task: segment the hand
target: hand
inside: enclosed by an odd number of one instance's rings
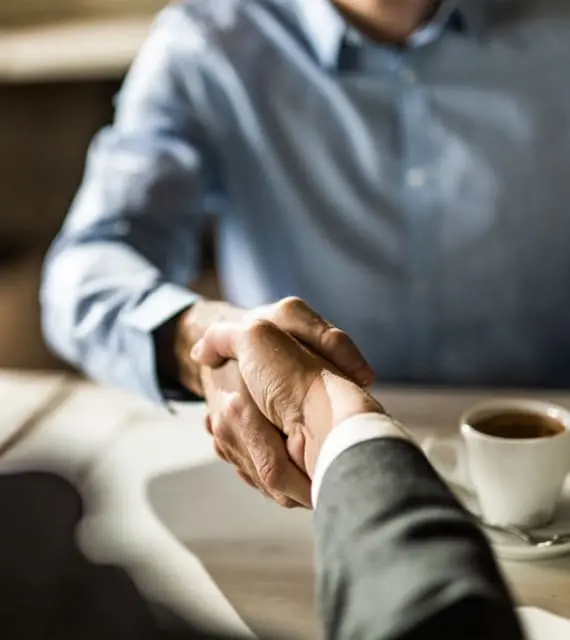
[[[203,336],[208,327],[215,322],[226,321],[240,322],[245,319],[247,311],[224,302],[200,300],[174,320],[170,327],[171,336],[166,338],[159,351],[163,361],[169,360],[170,377],[174,377],[178,382],[197,395],[207,397],[203,385],[201,367],[190,358],[190,354],[194,346]]]
[[[232,320],[236,326],[246,327],[253,318],[267,318],[309,345],[360,384],[372,382],[373,373],[355,346],[345,333],[326,322],[299,299],[289,298],[278,303],[250,311],[246,311],[221,303],[197,303],[179,323],[178,337],[176,341],[181,381],[195,391],[205,395],[211,416],[208,424],[219,456],[234,465],[242,478],[285,507],[310,506],[310,488],[304,465],[304,442],[300,432],[285,440],[259,411],[239,377],[236,363],[229,363],[215,372],[197,365],[190,357],[191,348],[212,322],[219,319]]]
[[[200,367],[190,357],[191,350],[212,324],[220,322],[247,323],[254,319],[264,319],[272,322],[315,350],[359,384],[365,386],[373,381],[374,373],[350,338],[345,333],[324,320],[304,302],[297,298],[286,298],[277,303],[250,310],[244,310],[223,302],[199,301],[178,317],[172,327],[173,334],[172,346],[161,348],[162,355],[169,350],[173,352],[175,363],[168,368],[185,387],[199,395],[205,395],[202,385],[202,377]]]
[[[304,467],[311,478],[321,446],[331,429],[349,417],[363,413],[384,411],[380,404],[357,384],[347,378],[332,364],[271,322],[261,319],[252,323],[245,329],[242,324],[222,323],[212,326],[193,350],[192,357],[203,366],[216,367],[223,365],[230,358],[236,359],[240,373],[255,404],[268,421],[278,427],[287,438],[304,445],[303,456]],[[221,419],[239,426],[238,430],[246,426],[249,416],[242,413],[244,407],[237,395],[228,400]],[[279,476],[280,459],[274,458],[271,463],[274,475]]]
[[[214,439],[215,450],[221,459],[234,465],[237,472],[244,481],[286,508],[302,507],[310,508],[310,482],[304,470],[304,443],[299,443],[294,439],[288,440],[265,418],[251,398],[236,362],[230,362],[216,369],[203,368],[203,388],[208,399],[209,415],[206,426]]]

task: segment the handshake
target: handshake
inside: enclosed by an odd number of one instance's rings
[[[325,321],[298,298],[288,298],[276,304],[246,312],[221,303],[199,302],[177,319],[175,342],[178,377],[188,388],[205,396],[209,407],[207,427],[214,439],[217,454],[227,462],[233,464],[242,479],[285,507],[311,507],[311,480],[322,444],[335,426],[356,415],[366,413],[384,413],[383,408],[364,389],[373,381],[373,372],[350,338],[343,332]]]

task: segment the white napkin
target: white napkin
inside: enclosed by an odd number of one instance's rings
[[[520,618],[528,640],[566,640],[570,639],[570,620],[568,620],[541,609],[532,607],[519,607],[518,610]]]

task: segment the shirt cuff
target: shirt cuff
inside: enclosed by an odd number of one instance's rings
[[[161,403],[166,401],[167,390],[161,388],[158,378],[157,371],[156,352],[154,342],[154,333],[157,329],[180,313],[194,304],[199,298],[197,294],[176,285],[166,283],[160,285],[153,291],[134,309],[128,312],[123,319],[124,324],[130,329],[133,335],[135,344],[131,345],[137,358],[137,370],[138,384],[141,393],[151,400]]]
[[[335,460],[345,451],[356,445],[370,440],[382,438],[398,438],[413,441],[412,437],[401,424],[386,415],[377,413],[368,413],[355,416],[344,421],[332,430],[325,440],[317,459],[312,481],[312,500],[313,508],[316,508],[321,487],[327,471]]]

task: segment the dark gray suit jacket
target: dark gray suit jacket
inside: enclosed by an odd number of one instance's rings
[[[327,638],[370,640],[388,639],[409,640],[439,639],[460,640],[520,640],[523,636],[513,609],[513,605],[487,542],[416,447],[404,440],[384,439],[359,444],[341,454],[333,463],[325,475],[315,515],[319,601]]]
[[[353,640],[424,640],[521,640],[522,636],[509,597],[486,542],[414,446],[399,440],[377,440],[355,446],[341,455],[332,465],[325,476],[315,518],[320,603],[327,638]],[[83,557],[75,545],[74,530],[82,515],[82,502],[75,489],[59,478],[41,473],[0,477],[0,638],[23,640],[177,640],[208,637],[162,608],[146,601],[124,570],[93,565]]]

